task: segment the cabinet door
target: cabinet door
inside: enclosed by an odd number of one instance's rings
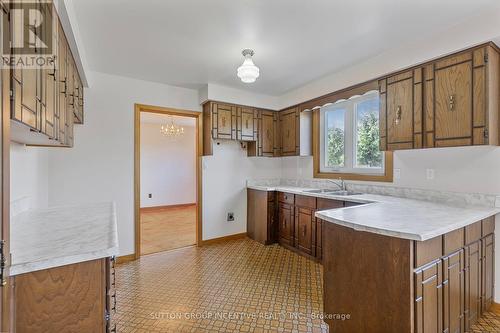
[[[413,84],[412,75],[408,78],[392,83],[388,79],[387,92],[387,143],[390,148],[390,144],[396,144],[400,146],[403,144],[408,144],[407,148],[412,148],[413,138]]]
[[[274,111],[261,111],[261,121],[260,125],[259,134],[261,148],[261,152],[260,156],[273,156],[274,154]]]
[[[256,139],[255,135],[256,129],[255,123],[256,118],[254,109],[250,108],[239,107],[237,110],[237,139],[241,141],[255,141]]]
[[[482,312],[487,311],[493,302],[494,282],[494,234],[490,234],[481,240],[482,248],[482,295]]]
[[[298,149],[297,132],[298,120],[297,107],[292,109],[286,110],[280,112],[281,143],[281,155],[286,156],[291,156],[298,155]]]
[[[442,261],[437,261],[437,262],[415,271],[415,333],[439,333],[443,332],[442,327],[443,302],[442,283]]]
[[[58,34],[58,55],[57,60],[58,71],[57,69],[58,83],[57,102],[58,104],[56,112],[56,126],[58,130],[57,137],[58,141],[63,145],[66,141],[66,133],[67,93],[68,89],[67,74],[67,51],[68,47],[66,41],[61,25],[59,23]]]
[[[20,67],[22,68],[12,69],[12,82],[13,98],[14,102],[12,106],[12,112],[11,117],[16,120],[35,129],[39,129],[40,125],[40,121],[37,106],[37,80],[38,70]],[[28,31],[28,24],[27,20],[21,20],[18,15],[11,15],[11,37],[15,44],[22,45],[24,31]]]
[[[480,314],[481,304],[481,241],[477,241],[465,247],[466,264],[465,279],[465,325],[467,331],[476,322]]]
[[[320,260],[322,260],[322,245],[323,243],[322,238],[323,224],[325,223],[323,220],[316,218],[316,248],[315,257],[319,259]]]
[[[285,204],[280,204],[279,209],[279,243],[284,245],[293,246],[293,209],[291,205]]]
[[[443,332],[454,333],[460,333],[465,331],[465,318],[464,314],[465,308],[465,297],[464,293],[465,279],[465,258],[463,248],[461,250],[444,258],[443,259],[443,270],[444,274],[443,281],[443,302],[444,306],[443,319]]]
[[[278,238],[277,212],[275,206],[275,202],[273,201],[268,201],[267,215],[267,223],[268,229],[267,236],[268,234],[267,244],[272,244],[277,242]]]
[[[236,107],[229,105],[217,103],[212,103],[212,133],[214,139],[236,139]]]
[[[467,138],[463,143],[471,144],[472,130],[472,62],[469,61],[437,69],[435,72],[435,140],[449,140],[453,139],[460,140]]]
[[[313,242],[314,244],[313,235],[313,222],[314,216],[312,210],[304,208],[296,207],[296,212],[295,216],[297,229],[295,233],[295,236],[297,240],[297,246],[299,250],[307,254],[312,255],[313,253]]]

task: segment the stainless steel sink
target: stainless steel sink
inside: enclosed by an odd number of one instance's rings
[[[335,191],[336,190],[328,189],[312,189],[310,190],[303,190],[303,192],[308,193],[319,193],[324,194]]]
[[[345,196],[354,195],[358,195],[362,194],[362,193],[350,191],[326,189],[313,189],[311,190],[305,190],[302,192],[309,193],[315,193],[329,195]]]
[[[325,193],[328,194],[333,195],[346,196],[355,195],[359,195],[363,194],[363,193],[351,191],[346,191],[341,190],[337,191],[332,191]]]

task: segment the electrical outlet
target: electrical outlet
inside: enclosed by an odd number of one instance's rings
[[[233,212],[229,212],[227,215],[227,221],[229,222],[234,221],[234,214]]]
[[[397,168],[395,168],[394,171],[394,179],[400,179],[401,177],[401,169]]]
[[[149,197],[151,199],[152,197],[152,193],[149,193],[148,195],[148,199]]]
[[[426,176],[427,180],[433,180],[435,176],[435,174],[434,169],[426,169]]]

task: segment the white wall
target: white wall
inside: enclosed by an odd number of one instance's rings
[[[52,149],[49,155],[49,205],[90,202],[116,201],[120,255],[134,253],[134,184],[133,180],[134,170],[134,103],[149,104],[191,110],[199,110],[197,91],[193,90],[93,72],[93,86],[85,91],[85,125],[75,125],[75,146],[71,149]]]
[[[27,206],[26,208],[33,208],[33,209],[46,207],[48,202],[48,148],[43,148],[29,147],[13,142],[10,149],[10,201],[13,202],[22,199]]]
[[[214,144],[213,156],[203,156],[203,235],[203,239],[210,239],[238,233],[246,232],[246,179],[276,178],[281,176],[281,162],[279,158],[246,157],[247,152],[241,148],[239,142],[219,140],[220,145]],[[236,221],[230,222],[225,221],[227,212],[234,212]]]
[[[194,126],[184,126],[185,134],[174,141],[167,138],[160,132],[160,124],[146,123],[141,123],[141,157],[140,161],[141,195],[141,207],[150,207],[171,205],[192,203],[196,203],[196,132]],[[148,194],[152,194],[152,198],[148,198]],[[169,119],[165,116],[165,123]]]

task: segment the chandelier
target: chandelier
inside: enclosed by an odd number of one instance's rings
[[[165,125],[161,125],[161,127],[160,132],[165,136],[169,138],[175,139],[183,135],[184,133],[184,128],[174,123],[174,121],[173,117],[170,117],[170,123]]]
[[[245,58],[243,63],[237,70],[237,76],[240,78],[242,82],[247,83],[254,83],[259,76],[259,68],[253,64],[252,56],[254,55],[254,51],[250,49],[245,49],[241,52]]]

